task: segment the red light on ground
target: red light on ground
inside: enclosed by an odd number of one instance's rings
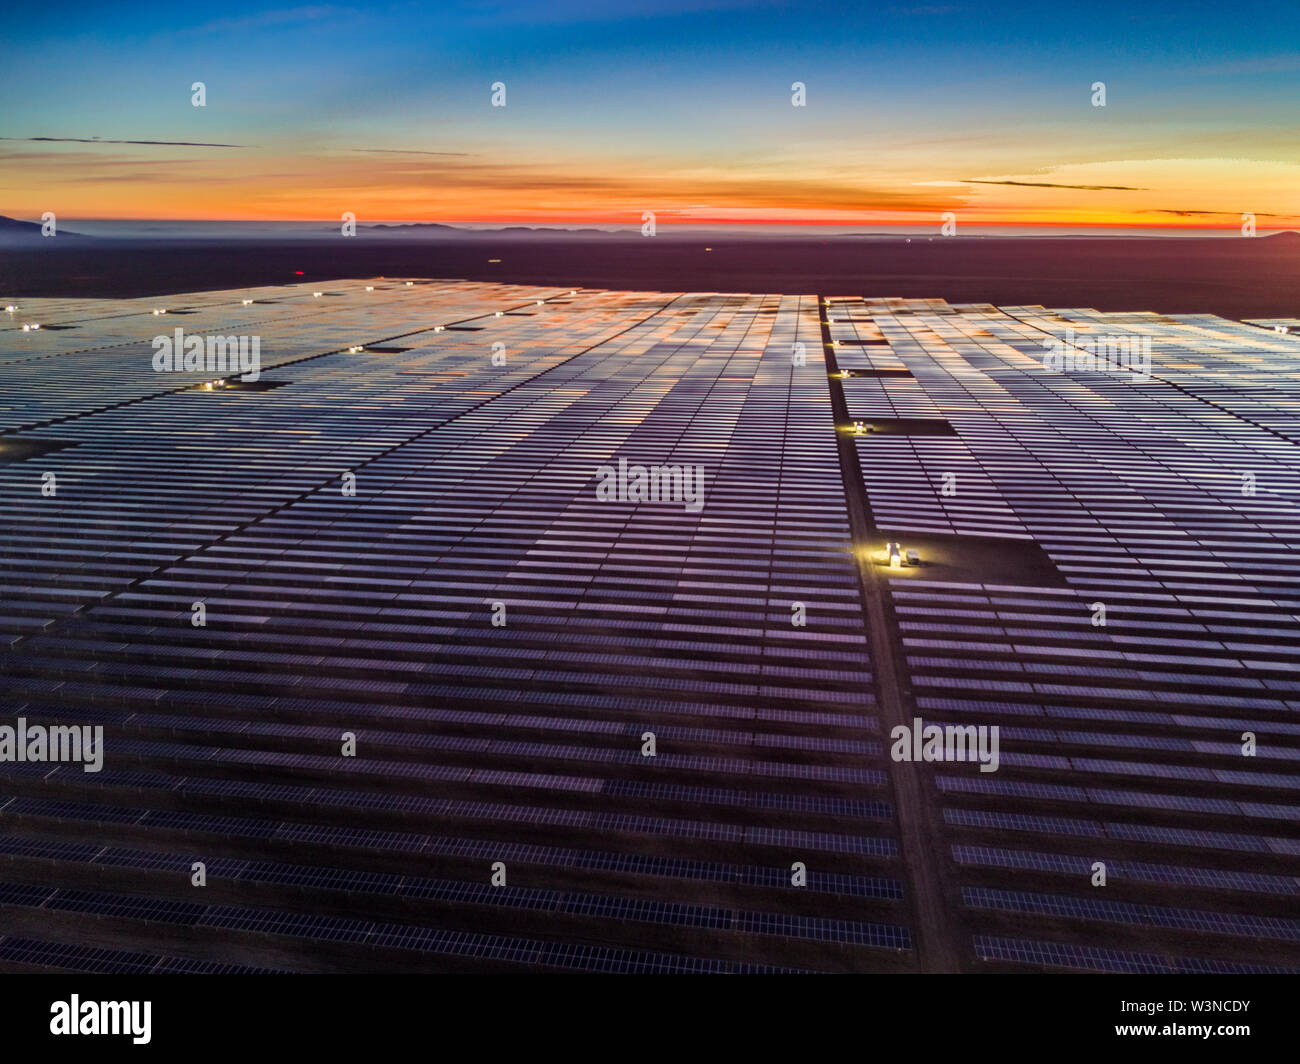
[[[302,276],[304,275],[304,272],[300,270],[296,271],[294,271],[295,275]]]

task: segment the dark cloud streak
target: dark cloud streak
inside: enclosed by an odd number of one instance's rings
[[[117,145],[191,146],[200,147],[241,148],[248,146],[231,144],[196,142],[180,142],[153,140],[119,140],[95,138],[33,137],[26,138],[0,137],[4,141],[31,142],[49,143],[48,142]]]
[[[963,179],[964,183],[973,184],[998,185],[1024,187],[1033,187],[1103,191],[1150,191],[1146,188],[1123,186],[1079,185],[1042,182],[1032,182],[1013,180],[1005,180],[997,181],[993,180]]]
[[[1152,213],[1169,214],[1179,216],[1201,216],[1238,217],[1240,212],[1185,209],[1160,209],[1153,208],[1141,210],[1137,213]],[[1255,216],[1267,218],[1276,217],[1291,217],[1288,215],[1283,215],[1261,212],[1253,212]]]
[[[459,152],[444,152],[402,149],[349,149],[356,152],[375,153],[408,154],[433,156],[454,157],[469,157],[471,153]]]

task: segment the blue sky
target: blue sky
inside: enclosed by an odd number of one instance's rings
[[[128,215],[158,203],[166,215],[243,217],[333,215],[336,200],[351,199],[364,214],[400,209],[431,217],[497,206],[502,217],[633,210],[641,200],[674,216],[694,200],[707,212],[843,214],[860,201],[863,217],[940,208],[1037,217],[1182,210],[1230,215],[1242,208],[1282,217],[1300,206],[1285,199],[1300,88],[1300,56],[1285,47],[1300,27],[1295,4],[892,4],[654,3],[628,10],[607,3],[388,4],[374,7],[138,4],[112,10],[78,3],[12,15],[0,82],[0,146],[0,208],[30,210],[59,197],[72,214]],[[986,184],[937,192],[968,180],[1123,185],[1167,194],[1158,207],[1078,188],[1068,203],[1051,190]],[[239,148],[88,144],[27,140],[36,137],[224,143]],[[452,153],[399,160],[357,149]],[[1228,173],[1242,175],[1242,205],[1223,194]],[[489,107],[490,84],[506,82],[508,106]],[[1107,107],[1090,106],[1090,85],[1106,82]],[[793,81],[806,83],[808,107],[791,107]],[[207,85],[207,107],[191,107],[192,82]]]

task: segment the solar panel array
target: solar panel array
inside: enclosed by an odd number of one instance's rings
[[[3,336],[3,684],[7,719],[104,727],[105,767],[0,762],[0,879],[6,886],[0,966],[134,970],[232,964],[266,970],[463,970],[545,968],[621,971],[904,970],[915,966],[853,557],[813,297],[672,295],[536,289],[487,284],[376,281],[199,294],[161,301],[27,301]],[[261,390],[202,386],[213,374],[154,372],[152,336],[184,332],[260,336]],[[700,465],[704,506],[599,499],[599,466]]]
[[[0,969],[98,971],[576,971],[687,972],[985,970],[1252,971],[1300,969],[1300,724],[1297,695],[1300,336],[1220,318],[805,296],[638,293],[379,279],[139,300],[29,300],[0,318],[0,560],[3,724],[103,726],[104,768],[0,759]],[[154,371],[152,339],[183,332],[260,337],[260,379]],[[890,730],[919,716],[928,724],[1000,728],[1000,766],[892,761]],[[700,468],[702,504],[602,496],[602,466]],[[1116,335],[1149,338],[1150,373],[1045,368],[1048,346]],[[889,571],[870,555],[890,539],[920,550],[923,564]]]
[[[915,766],[933,785],[937,867],[965,967],[1113,971],[1296,971],[1296,893],[1300,885],[1300,625],[1300,461],[1300,338],[1206,315],[1173,316],[870,300],[832,300],[826,310],[839,364],[865,327],[913,377],[896,396],[858,398],[859,379],[834,380],[865,416],[925,416],[947,420],[957,437],[853,435],[878,538],[927,544],[929,565],[886,573],[912,708],[927,724],[1000,727],[1000,766],[985,774],[957,762]],[[1058,369],[1044,359],[1059,340],[1084,353],[1099,336],[1149,342],[1149,373],[1097,366]],[[1046,554],[1051,566],[1027,564],[1026,539]],[[917,415],[917,391],[932,405]]]

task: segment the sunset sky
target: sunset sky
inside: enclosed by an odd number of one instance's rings
[[[661,225],[730,222],[926,225],[953,210],[963,223],[987,225],[1240,227],[1242,212],[1255,212],[1260,230],[1300,226],[1300,54],[1286,46],[1300,30],[1296,3],[1185,3],[801,4],[644,0],[636,13],[580,0],[538,4],[506,2],[261,8],[241,3],[136,5],[128,11],[81,4],[37,5],[7,16],[0,88],[0,214],[33,220],[49,209],[63,218],[332,220],[351,210],[360,222],[390,220],[639,225],[642,211],[654,211]],[[190,105],[194,81],[206,84],[207,107]],[[1092,84],[1105,82],[1107,107],[1092,107]],[[807,107],[790,105],[795,81],[806,84]],[[491,85],[506,84],[506,107],[491,106]]]

